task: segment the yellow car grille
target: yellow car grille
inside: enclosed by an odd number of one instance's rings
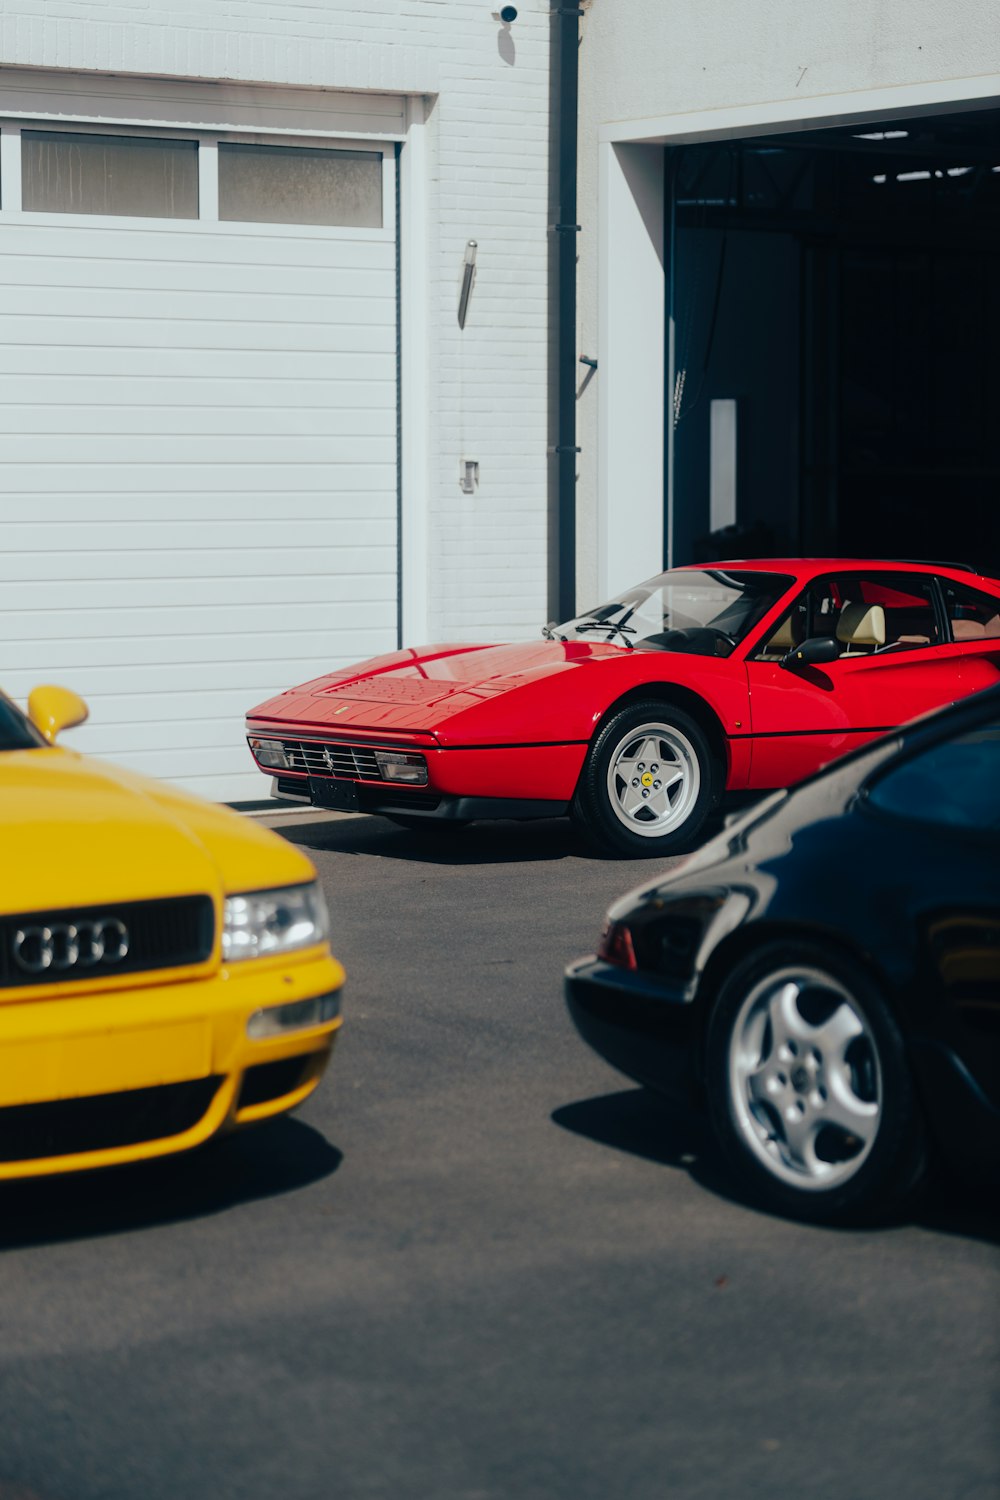
[[[53,984],[203,963],[212,953],[215,922],[213,903],[207,894],[0,916],[0,987]]]

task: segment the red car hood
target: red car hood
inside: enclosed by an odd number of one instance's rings
[[[442,743],[465,743],[493,739],[496,743],[567,738],[565,721],[549,724],[567,682],[578,670],[617,663],[632,653],[606,642],[541,642],[493,646],[459,645],[432,646],[393,653],[314,680],[283,693],[251,710],[247,720],[264,729],[276,723],[306,731],[359,729],[431,736]],[[523,708],[509,701],[518,692]]]

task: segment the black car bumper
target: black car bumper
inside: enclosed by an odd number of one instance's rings
[[[564,990],[569,1013],[584,1040],[614,1067],[637,1082],[664,1093],[690,1101],[698,1086],[695,1011],[686,993],[590,956],[571,964],[565,973]]]

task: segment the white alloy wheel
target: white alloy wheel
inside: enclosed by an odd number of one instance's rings
[[[609,805],[617,820],[633,834],[646,838],[660,838],[682,825],[690,815],[697,802],[701,785],[701,767],[695,748],[685,734],[675,727],[661,723],[646,723],[629,730],[617,743],[609,759],[606,780]]]
[[[883,1084],[877,1042],[865,1013],[844,984],[819,968],[798,964],[774,970],[755,983],[737,1010],[729,1033],[727,1074],[730,1108],[742,1139],[758,1162],[779,1182],[806,1192],[834,1190],[854,1178],[870,1155],[882,1122]]]

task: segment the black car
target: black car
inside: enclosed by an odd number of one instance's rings
[[[921,1180],[936,1149],[991,1177],[1000,1161],[1000,688],[988,690],[857,751],[793,790],[769,795],[666,877],[612,906],[598,954],[572,964],[564,981],[570,1012],[582,1036],[616,1068],[653,1089],[705,1100],[719,1141],[744,1183],[773,1208],[817,1221],[850,1222],[896,1211]]]

